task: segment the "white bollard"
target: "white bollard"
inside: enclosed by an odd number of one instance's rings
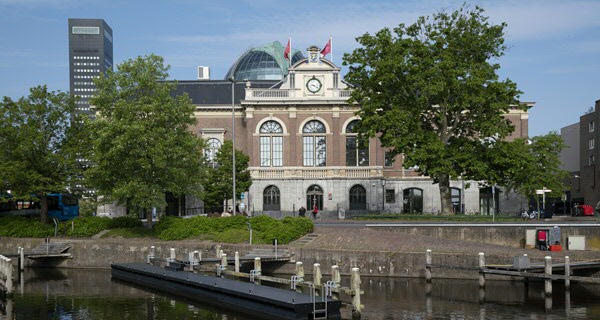
[[[261,265],[261,261],[260,257],[255,257],[254,262],[254,271],[255,269],[257,273],[260,274],[262,273]]]
[[[301,261],[297,261],[296,264],[296,268],[295,272],[297,277],[298,277],[298,281],[300,282],[304,281],[304,269],[303,264]]]
[[[225,270],[227,265],[228,265],[227,254],[224,254],[224,252],[221,256],[221,267],[222,265]]]
[[[482,252],[480,252],[479,255],[479,266],[480,270],[479,275],[479,286],[480,288],[484,288],[485,286],[485,274],[482,272],[481,271],[485,266],[485,254]]]
[[[335,284],[336,287],[340,286],[341,278],[339,270],[339,266],[335,265],[333,265],[331,271],[331,275],[332,279],[331,279]]]
[[[551,257],[546,255],[545,260],[545,274],[548,275],[552,275],[552,264]],[[546,280],[545,278],[545,295],[547,296],[551,296],[552,294],[552,280],[551,278],[547,278]]]
[[[432,262],[432,251],[429,249],[427,249],[426,252],[426,267],[425,272],[426,282],[431,282],[432,278],[431,266]]]
[[[353,318],[359,317],[362,310],[361,299],[360,300],[361,290],[360,285],[361,283],[359,271],[359,268],[355,267],[351,269],[351,286],[353,301],[352,299],[353,311]]]
[[[175,261],[176,259],[175,249],[174,248],[170,248],[170,260],[168,261]]]
[[[313,268],[313,276],[314,274],[313,282],[315,286],[320,286],[321,284],[322,275],[319,263],[314,263]]]
[[[570,290],[570,278],[571,274],[570,269],[570,258],[569,256],[565,256],[565,265],[564,269],[565,279],[565,287],[567,291]]]
[[[216,245],[215,252],[216,258],[220,258],[221,256],[220,257],[221,251],[221,245]]]
[[[234,258],[235,256],[234,264],[235,272],[240,272],[240,259],[238,250],[237,252],[236,250]]]

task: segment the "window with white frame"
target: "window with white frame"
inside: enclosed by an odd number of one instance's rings
[[[283,166],[283,130],[281,125],[275,121],[268,121],[261,125],[259,132],[260,132],[260,167],[279,167]]]
[[[595,130],[595,123],[593,120],[589,122],[589,132],[594,132]]]
[[[207,162],[210,166],[214,168],[218,165],[216,162],[216,155],[220,148],[221,148],[222,142],[215,138],[211,138],[207,140],[207,144],[205,150],[205,157]]]
[[[345,131],[346,135],[346,166],[369,166],[369,148],[368,141],[359,138],[358,134],[354,132],[354,128],[358,123],[358,119],[350,122],[347,126]]]
[[[595,145],[595,138],[590,138],[589,141],[589,149],[594,149]]]
[[[326,135],[325,137],[326,130],[324,124],[317,120],[308,121],[303,128],[303,162],[304,166],[326,166]]]

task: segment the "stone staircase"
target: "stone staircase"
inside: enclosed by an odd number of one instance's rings
[[[315,239],[319,237],[320,235],[321,234],[310,233],[299,239],[290,243],[290,246],[297,247],[302,247],[313,241]]]

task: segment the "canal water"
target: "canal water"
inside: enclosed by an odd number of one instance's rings
[[[531,282],[528,288],[521,281],[486,281],[486,292],[480,292],[477,280],[435,280],[428,286],[423,279],[395,279],[362,277],[364,311],[362,319],[600,319],[600,286],[574,284],[568,294],[558,282],[554,284],[552,298],[545,298],[543,282]],[[12,299],[0,299],[0,319],[61,319],[190,319],[249,320],[258,318],[189,299],[165,294],[111,279],[110,271],[102,270],[40,269],[27,269],[21,278],[15,282],[15,292]],[[345,318],[350,318],[350,313],[348,308],[342,313]]]

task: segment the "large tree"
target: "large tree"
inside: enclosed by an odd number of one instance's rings
[[[93,139],[91,151],[88,157],[92,164],[87,174],[89,181],[104,201],[115,201],[119,204],[135,209],[166,208],[165,194],[169,192],[177,196],[188,194],[201,195],[202,188],[200,182],[203,171],[203,140],[188,129],[197,122],[193,114],[195,108],[187,96],[172,97],[171,93],[175,84],[166,81],[168,68],[160,56],[151,55],[126,61],[119,65],[116,71],[109,70],[106,75],[96,80],[97,91],[91,101],[91,105],[95,106],[98,115],[95,121],[88,122]]]
[[[67,93],[50,91],[44,86],[39,86],[30,89],[30,94],[15,101],[8,97],[4,97],[0,104],[0,193],[4,193],[10,190],[12,195],[21,199],[41,200],[42,208],[41,222],[48,223],[47,194],[66,191],[69,186],[73,184],[73,179],[82,173],[76,171],[82,167],[77,164],[77,159],[80,154],[81,141],[78,137],[80,131],[78,118],[74,114],[76,100]]]
[[[232,199],[233,185],[232,181],[233,175],[233,159],[232,154],[233,148],[231,140],[225,140],[215,156],[214,165],[210,166],[203,180],[203,185],[205,185],[205,194],[203,198],[205,204],[205,208],[216,208],[224,205],[226,210],[228,199]],[[239,199],[239,195],[244,192],[249,190],[252,183],[250,172],[248,170],[249,156],[237,149],[235,150],[236,176],[236,199]]]
[[[504,42],[504,23],[497,25],[490,23],[480,7],[471,8],[466,5],[451,13],[441,12],[429,17],[420,17],[417,22],[409,26],[402,24],[392,30],[385,28],[372,35],[366,33],[356,39],[363,46],[344,56],[344,64],[350,67],[345,79],[355,87],[350,101],[362,105],[358,114],[362,120],[357,129],[362,135],[378,136],[383,146],[389,148],[392,154],[403,154],[405,167],[413,167],[439,184],[442,213],[446,214],[452,211],[450,180],[459,177],[478,180],[487,178],[483,169],[488,159],[479,152],[484,145],[489,148],[509,135],[515,129],[504,116],[511,108],[522,108],[517,99],[520,92],[511,80],[500,80],[497,72],[500,66],[495,60],[503,55],[506,49]]]

